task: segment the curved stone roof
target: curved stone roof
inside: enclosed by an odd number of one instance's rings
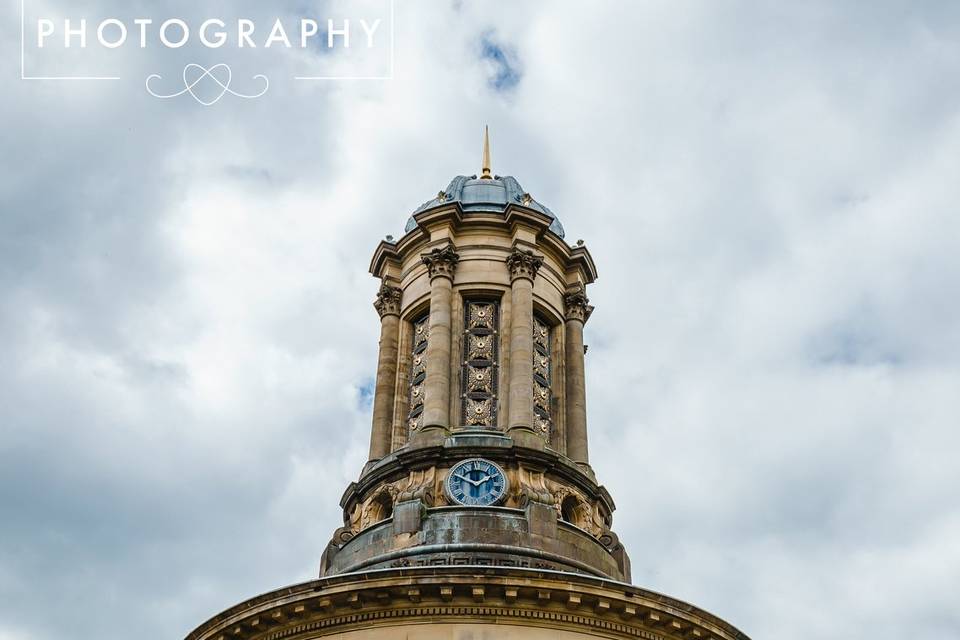
[[[476,212],[484,212],[503,213],[508,204],[517,203],[548,215],[553,220],[549,228],[562,239],[565,234],[561,223],[549,208],[533,199],[513,176],[495,176],[491,178],[479,178],[475,175],[471,176],[458,175],[452,180],[445,190],[416,209],[414,214],[451,202],[459,202],[465,213]],[[405,226],[405,232],[411,232],[417,225],[412,215]]]

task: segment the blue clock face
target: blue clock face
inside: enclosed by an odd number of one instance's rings
[[[489,461],[478,458],[463,460],[452,467],[447,478],[446,485],[447,492],[450,498],[457,503],[468,506],[487,506],[495,504],[503,498],[507,490],[507,479],[502,469],[497,465]]]

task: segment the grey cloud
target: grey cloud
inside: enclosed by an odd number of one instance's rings
[[[398,3],[397,78],[382,84],[301,85],[277,80],[264,98],[202,108],[191,101],[158,102],[136,86],[146,74],[176,67],[147,56],[127,61],[131,84],[87,87],[7,82],[0,202],[0,491],[0,637],[61,638],[178,637],[224,607],[262,591],[313,576],[326,538],[340,522],[337,500],[365,460],[370,406],[364,400],[376,359],[377,319],[370,306],[377,285],[366,273],[370,251],[385,233],[397,236],[410,211],[458,174],[478,170],[481,124],[490,122],[495,172],[514,175],[592,249],[602,276],[589,293],[598,308],[587,327],[592,464],[617,500],[616,528],[633,556],[636,583],[701,604],[759,638],[949,635],[959,624],[952,597],[960,590],[960,506],[955,494],[960,336],[957,188],[957,8],[954,3],[651,5],[520,2],[494,14],[482,3],[424,2]],[[476,45],[493,30],[524,71],[506,100],[488,85],[491,68]],[[230,57],[237,70],[261,61],[272,78],[282,68],[279,59]],[[6,31],[4,59],[17,60],[17,33]],[[58,594],[57,615],[46,613],[50,593]]]

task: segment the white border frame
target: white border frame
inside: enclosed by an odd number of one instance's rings
[[[355,81],[360,80],[392,80],[394,76],[395,44],[395,0],[390,0],[390,53],[389,74],[385,76],[294,76],[294,80],[324,81],[337,80]],[[25,0],[20,0],[21,35],[20,59],[21,80],[84,80],[99,81],[120,80],[120,76],[26,76],[25,71]]]

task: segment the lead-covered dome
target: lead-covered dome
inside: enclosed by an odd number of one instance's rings
[[[562,239],[565,234],[561,223],[549,208],[533,199],[513,176],[494,176],[487,178],[461,175],[454,178],[449,185],[434,198],[424,203],[414,211],[414,215],[434,207],[454,202],[459,202],[464,212],[503,213],[508,204],[519,204],[543,213],[553,219],[549,229]],[[416,228],[416,220],[411,216],[406,224],[405,232],[409,232]]]

